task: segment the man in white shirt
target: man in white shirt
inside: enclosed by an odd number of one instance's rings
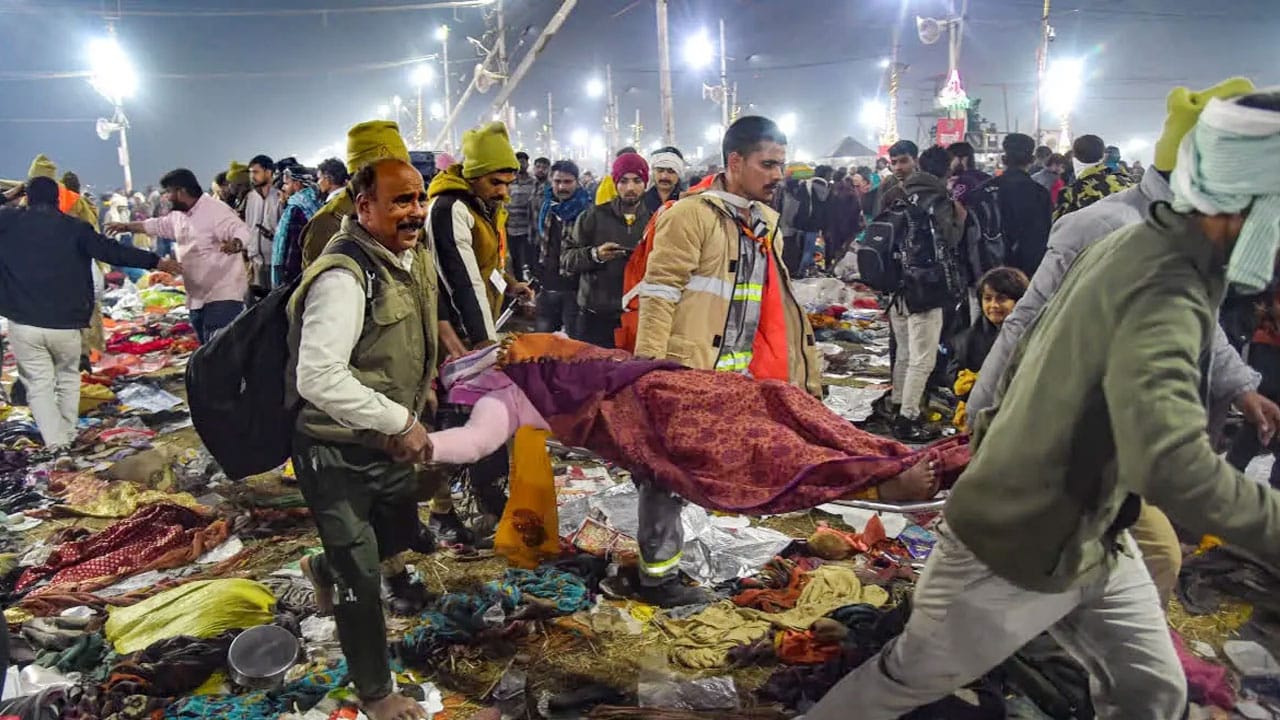
[[[416,464],[431,461],[431,445],[419,418],[431,413],[435,405],[431,384],[436,373],[438,332],[436,270],[431,252],[419,244],[426,217],[426,192],[421,174],[405,161],[388,158],[366,165],[351,180],[357,215],[343,218],[340,231],[305,272],[290,302],[291,377],[286,384],[302,401],[293,444],[293,461],[301,489],[316,522],[325,553],[304,559],[301,569],[315,586],[320,612],[334,611],[340,641],[358,696],[371,720],[400,720],[426,717],[415,701],[394,693],[386,644],[386,625],[381,602],[380,565],[415,544],[418,532]]]
[[[327,204],[336,198],[345,190],[350,177],[345,164],[337,158],[328,158],[320,163],[317,168],[319,176],[318,185],[322,195],[323,203]]]
[[[273,241],[283,206],[280,193],[273,183],[275,165],[271,158],[265,155],[257,155],[249,163],[251,186],[245,201],[245,221],[253,234],[253,241],[247,246],[251,268],[250,288],[251,298],[264,296],[271,288],[271,265]]]

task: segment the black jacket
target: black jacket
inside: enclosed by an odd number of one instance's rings
[[[1045,254],[1052,221],[1052,203],[1049,191],[1024,171],[1010,167],[1001,175],[989,181],[999,188],[999,201],[1001,213],[1001,223],[1006,245],[1007,264],[1021,270],[1029,277],[1033,276]]]
[[[650,214],[655,213],[663,205],[663,201],[656,185],[647,190],[643,197],[643,203],[648,210]],[[669,200],[678,200],[684,189],[683,183],[678,182],[671,194]]]
[[[579,216],[572,233],[566,236],[561,253],[561,268],[563,273],[577,276],[577,302],[582,309],[601,314],[620,313],[625,269],[630,257],[617,258],[604,263],[597,262],[592,256],[592,249],[610,241],[633,250],[642,238],[651,213],[643,201],[637,207],[634,221],[628,225],[622,211],[620,199],[616,198],[606,204],[594,206]]]
[[[990,322],[985,316],[981,316],[976,324],[960,334],[955,344],[955,350],[948,371],[950,381],[954,383],[961,370],[968,370],[976,374],[980,371],[999,334],[999,328]],[[966,396],[959,399],[968,399]]]
[[[51,329],[81,329],[89,325],[94,303],[94,289],[90,264],[94,259],[117,266],[154,269],[159,261],[158,255],[123,245],[98,233],[86,222],[62,213],[55,207],[0,208],[0,315],[18,324]]]
[[[563,245],[572,228],[566,225],[564,221],[554,213],[548,213],[546,234],[539,243],[539,279],[541,286],[541,291],[562,292],[574,291],[577,287],[577,277],[563,275],[561,267]]]

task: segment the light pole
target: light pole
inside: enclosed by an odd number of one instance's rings
[[[1071,143],[1070,116],[1078,99],[1083,84],[1084,64],[1083,60],[1078,58],[1072,59],[1063,58],[1055,61],[1046,72],[1046,91],[1049,109],[1059,116],[1061,124],[1058,151],[1063,153]]]
[[[732,100],[727,78],[727,59],[724,22],[722,18],[719,23],[719,48],[718,52],[719,68],[719,83],[714,86],[703,84],[703,96],[721,105],[721,125],[727,127],[730,122]],[[709,67],[716,61],[717,55],[716,45],[704,30],[686,40],[684,48],[684,59],[687,65],[699,69]]]
[[[97,92],[112,103],[114,112],[111,120],[101,119],[97,122],[97,134],[106,141],[114,131],[119,133],[118,160],[123,169],[126,193],[131,193],[133,188],[127,133],[128,121],[123,108],[123,102],[137,90],[138,79],[135,70],[116,39],[113,28],[109,28],[109,36],[91,41],[88,51],[91,63],[90,82]]]
[[[442,24],[437,30],[435,36],[442,44],[442,59],[444,83],[443,87],[445,116],[452,117],[452,106],[448,52],[448,42],[450,34],[448,25]],[[450,128],[447,150],[452,151],[454,146],[454,131]]]
[[[656,4],[661,103],[661,113],[663,129],[663,140],[668,145],[673,145],[675,141],[675,133],[668,25],[668,0],[657,0]]]
[[[417,95],[416,118],[415,145],[420,149],[425,149],[426,137],[426,127],[424,117],[424,88],[434,82],[435,74],[434,68],[428,64],[424,63],[415,67],[411,74],[411,81],[416,88]]]

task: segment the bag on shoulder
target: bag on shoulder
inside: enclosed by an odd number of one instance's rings
[[[189,360],[185,374],[187,401],[194,427],[206,447],[229,478],[238,479],[276,469],[289,458],[297,409],[286,401],[286,373],[289,360],[289,322],[287,311],[289,300],[300,283],[301,277],[289,284],[273,290],[198,349]],[[371,258],[352,240],[332,244],[325,252],[343,254],[355,260],[366,275],[366,300],[372,299],[375,274]]]
[[[1005,265],[1013,249],[1009,247],[1003,226],[999,195],[999,184],[989,181],[965,194],[964,203],[971,221],[966,227],[966,246],[963,260],[970,284],[975,282],[990,270]]]

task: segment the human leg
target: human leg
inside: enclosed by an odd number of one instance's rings
[[[908,352],[908,358],[905,374],[901,414],[908,419],[914,420],[919,417],[927,381],[935,366],[940,338],[943,325],[943,311],[939,308],[921,313],[911,313],[906,317]],[[899,353],[901,357],[902,346],[900,337],[899,342]]]
[[[244,309],[244,303],[237,301],[214,301],[203,306],[201,314],[205,338],[202,343],[212,340],[217,333],[232,323],[241,313]]]
[[[683,528],[680,516],[685,501],[657,486],[650,480],[637,478],[636,484],[639,496],[639,522],[638,543],[640,547],[640,578],[642,585],[656,586],[678,575],[684,541]]]
[[[45,444],[48,448],[56,446],[66,434],[57,395],[57,369],[53,354],[46,341],[45,328],[9,323],[9,339],[17,364],[18,375],[25,388],[27,403]]]
[[[782,257],[789,274],[793,277],[798,277],[800,272],[803,254],[803,235],[797,233],[784,236]]]
[[[939,526],[939,537],[913,595],[912,614],[903,633],[832,688],[805,716],[807,720],[844,720],[853,716],[861,720],[892,720],[916,708],[937,701],[989,671],[1072,610],[1079,600],[1079,593],[1045,594],[1024,590],[995,575],[943,526]]]
[[[892,362],[891,376],[892,384],[890,400],[893,405],[901,406],[903,402],[908,365],[910,361],[910,346],[908,330],[908,317],[901,302],[895,302],[890,305],[888,312],[889,322],[896,348]]]
[[[580,339],[584,342],[600,347],[610,349],[615,348],[615,339],[614,332],[620,325],[620,315],[611,313],[601,313],[583,309],[579,317]]]
[[[804,232],[803,239],[802,252],[799,269],[799,274],[802,275],[815,266],[816,262],[817,242],[818,236],[818,232]]]
[[[79,415],[80,387],[80,370],[81,332],[74,330],[45,330],[48,346],[55,369],[55,394],[58,410],[62,435],[54,441],[55,446],[68,446],[76,440]]]
[[[1176,585],[1182,562],[1182,553],[1177,534],[1167,516],[1157,508],[1144,502],[1137,520],[1129,531],[1141,552],[1145,566],[1157,590],[1162,611],[1166,607]]]
[[[537,297],[535,315],[536,330],[540,333],[553,333],[561,328],[563,313],[564,292],[549,290],[542,293]]]
[[[1091,696],[1098,720],[1172,720],[1183,717],[1187,709],[1186,678],[1174,648],[1154,584],[1138,557],[1132,539],[1124,538],[1129,551],[1120,553],[1117,564],[1106,581],[1093,590],[1086,590],[1083,602],[1050,630],[1050,634],[1089,671]]]
[[[370,449],[321,443],[302,435],[295,435],[293,460],[300,488],[310,508],[325,552],[309,559],[309,571],[319,586],[336,588],[334,613],[341,647],[347,659],[352,680],[362,701],[375,701],[390,695],[392,686],[381,597],[380,561],[391,548],[379,548],[375,518],[382,518],[389,499],[380,497],[381,485],[395,486],[395,478],[382,482],[382,475],[396,472],[389,460]],[[416,511],[416,503],[412,501],[412,467],[407,470],[409,499],[401,502]]]

